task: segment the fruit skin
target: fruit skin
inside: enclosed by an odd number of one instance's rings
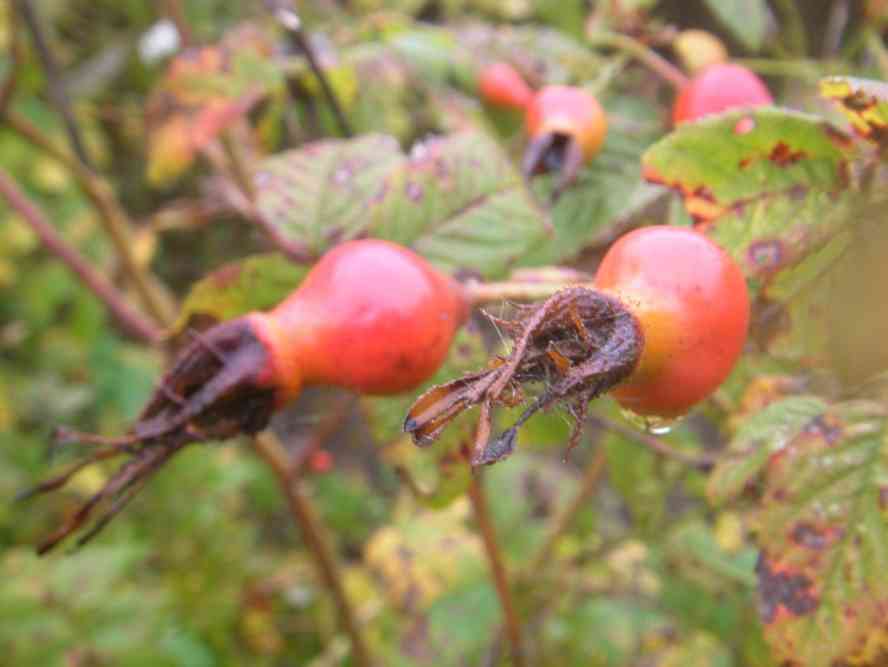
[[[459,286],[411,250],[387,241],[369,239],[344,243],[327,252],[310,272],[296,291],[270,312],[249,314],[254,331],[269,349],[271,376],[266,381],[279,388],[279,404],[296,398],[304,385],[320,384],[338,386],[366,394],[394,394],[411,389],[430,377],[444,361],[455,333],[466,317],[468,308]]]
[[[478,86],[481,98],[493,106],[514,109],[525,109],[533,96],[533,92],[518,71],[510,64],[503,62],[497,62],[486,66],[479,75]]]
[[[742,351],[746,339],[750,310],[747,286],[739,266],[717,245],[701,234],[688,228],[655,226],[635,230],[617,240],[603,258],[595,278],[596,287],[619,298],[638,319],[644,339],[641,357],[633,373],[610,392],[621,405],[641,415],[678,418],[717,388],[729,374]]]
[[[757,75],[743,66],[728,63],[710,65],[692,79],[690,83],[681,90],[673,106],[672,118],[675,125],[685,122],[691,122],[708,115],[739,107],[767,106],[773,104],[773,98],[765,85]]]
[[[673,43],[673,48],[685,68],[692,75],[696,75],[713,64],[728,62],[728,53],[726,47],[716,36],[703,30],[695,29],[688,29],[679,33]]]
[[[594,96],[580,88],[568,86],[553,86],[544,86],[532,99],[528,106],[525,118],[527,134],[533,141],[547,134],[564,135],[574,140],[580,146],[584,160],[589,160],[599,151],[604,141],[608,126],[606,114]]]

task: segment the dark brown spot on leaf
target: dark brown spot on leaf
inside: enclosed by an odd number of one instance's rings
[[[777,563],[770,562],[766,552],[761,552],[756,567],[758,578],[759,610],[761,618],[766,624],[774,622],[782,611],[792,616],[800,616],[812,613],[819,606],[819,601],[813,589],[814,585],[810,578]]]
[[[789,145],[782,141],[779,141],[770,152],[768,159],[780,167],[787,167],[808,156],[805,152],[801,150],[793,151]]]

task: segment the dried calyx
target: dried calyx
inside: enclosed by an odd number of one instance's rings
[[[242,433],[256,433],[266,427],[276,405],[275,391],[264,376],[267,365],[265,346],[258,340],[248,322],[242,318],[215,327],[204,334],[194,334],[194,340],[182,351],[173,367],[165,374],[144,410],[127,435],[117,438],[109,438],[62,429],[56,431],[57,444],[80,443],[95,446],[89,455],[60,474],[20,494],[20,500],[61,488],[79,471],[90,464],[124,455],[128,457],[103,487],[90,498],[37,548],[38,554],[46,553],[66,537],[86,525],[98,506],[105,505],[104,509],[89,530],[78,539],[77,546],[82,546],[98,533],[138,492],[147,480],[173,455],[188,444],[199,441],[226,439]]]
[[[516,317],[507,321],[487,315],[499,329],[514,342],[509,356],[496,358],[487,369],[430,389],[413,404],[404,423],[404,430],[411,434],[415,443],[421,446],[429,445],[457,415],[476,404],[481,407],[472,465],[495,464],[513,451],[518,429],[536,412],[558,403],[565,404],[574,420],[574,427],[567,447],[572,448],[578,443],[589,402],[616,385],[632,373],[641,355],[643,336],[635,316],[616,298],[592,289],[574,287],[562,290],[539,305],[517,307]],[[495,438],[490,439],[492,410],[496,405],[515,406],[525,400],[524,388],[528,385],[541,385],[541,390],[512,427]]]

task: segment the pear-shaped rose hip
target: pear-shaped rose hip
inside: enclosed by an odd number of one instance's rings
[[[484,101],[496,107],[516,109],[524,109],[528,104],[533,96],[533,92],[521,75],[512,65],[504,62],[495,62],[482,69],[478,79],[478,87],[480,95]]]

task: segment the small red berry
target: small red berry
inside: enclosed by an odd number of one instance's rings
[[[727,63],[710,65],[691,80],[680,92],[673,106],[673,123],[677,125],[684,122],[691,122],[708,115],[740,107],[766,106],[773,104],[773,98],[765,85],[757,75],[743,66]]]
[[[518,71],[510,64],[503,62],[496,62],[485,67],[479,75],[478,86],[482,99],[493,106],[516,109],[524,109],[528,104],[533,96],[533,92]]]
[[[596,287],[619,298],[637,318],[644,339],[641,357],[631,375],[610,392],[622,406],[642,415],[665,417],[681,416],[716,389],[730,373],[744,346],[749,320],[749,300],[746,282],[740,268],[726,252],[702,234],[687,228],[655,226],[630,232],[616,241],[602,260],[595,278]]]
[[[312,472],[317,473],[326,473],[333,469],[333,457],[326,449],[319,449],[311,454],[309,461],[309,466]]]
[[[546,86],[535,95],[528,106],[525,118],[526,130],[530,140],[523,159],[523,172],[527,176],[547,171],[557,171],[561,173],[560,190],[575,180],[582,165],[596,155],[603,144],[607,130],[607,118],[604,111],[594,96],[581,88],[566,86]]]

